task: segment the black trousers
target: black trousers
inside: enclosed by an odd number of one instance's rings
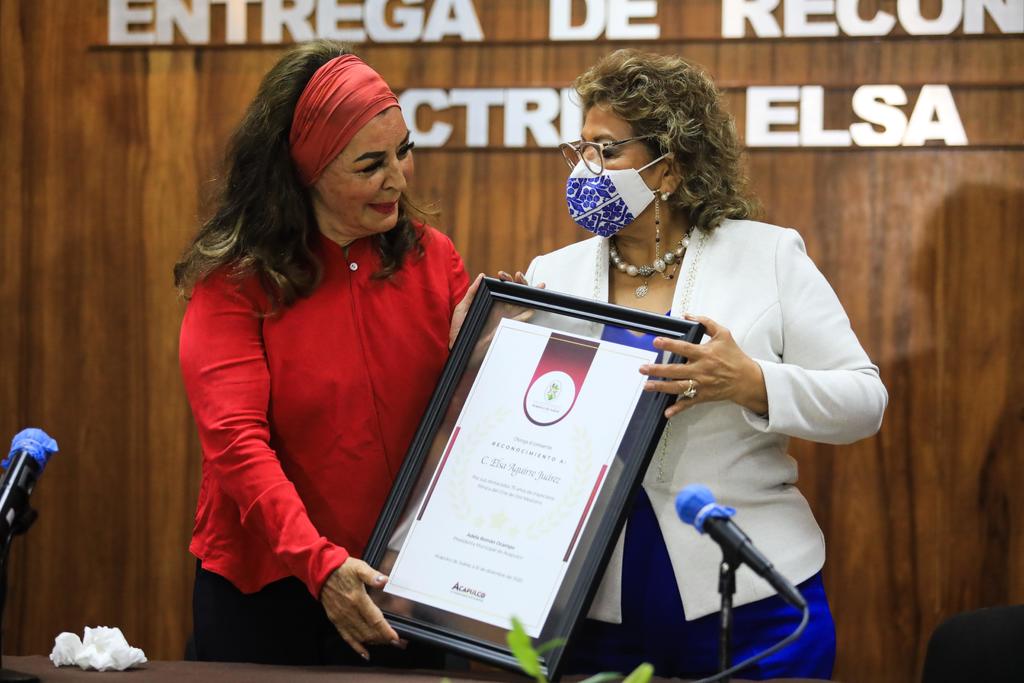
[[[201,661],[240,662],[287,665],[328,665],[400,668],[441,669],[445,666],[444,652],[411,640],[406,651],[389,646],[369,646],[370,661],[366,662],[341,638],[319,602],[311,596],[302,582],[293,577],[273,582],[254,594],[243,594],[227,579],[204,569],[198,561],[193,598],[195,656]]]

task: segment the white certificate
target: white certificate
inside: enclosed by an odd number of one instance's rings
[[[384,591],[507,629],[515,615],[531,636],[538,638],[639,398],[646,378],[637,371],[642,364],[658,362],[656,352],[570,334],[506,318],[501,321],[407,533]]]

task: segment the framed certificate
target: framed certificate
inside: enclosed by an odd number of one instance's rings
[[[519,669],[505,638],[513,617],[520,619],[529,635],[542,642],[565,638],[567,643],[544,652],[543,673],[554,679],[577,622],[585,615],[662,431],[670,395],[642,391],[646,377],[638,372],[640,365],[660,362],[659,353],[630,342],[648,334],[699,342],[704,332],[700,324],[487,278],[480,287],[371,538],[364,559],[391,578],[385,588],[370,593],[396,631],[499,666]]]

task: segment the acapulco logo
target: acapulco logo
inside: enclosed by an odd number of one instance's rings
[[[466,586],[462,585],[458,581],[451,587],[451,592],[478,600],[482,600],[486,597],[486,593],[482,591]]]

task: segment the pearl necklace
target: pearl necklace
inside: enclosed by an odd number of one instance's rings
[[[654,201],[655,214],[654,219],[656,233],[655,240],[655,258],[652,263],[639,266],[627,262],[621,258],[614,241],[614,237],[610,237],[609,248],[609,258],[618,270],[625,273],[631,277],[644,277],[643,283],[635,289],[635,298],[643,298],[649,291],[649,278],[657,272],[665,279],[672,280],[682,260],[683,255],[689,244],[689,235],[685,235],[680,240],[676,249],[661,255],[660,212],[660,198],[668,200],[668,192],[660,195],[655,194]],[[672,265],[672,272],[666,275],[666,271]]]
[[[660,252],[660,234],[656,239],[656,259],[651,263],[638,266],[627,262],[621,257],[612,237],[609,244],[609,257],[611,261],[618,270],[625,273],[631,277],[644,277],[644,283],[635,289],[636,298],[643,298],[649,291],[648,279],[657,272],[665,279],[674,279],[675,272],[682,260],[683,255],[690,242],[688,234],[679,240],[678,246],[674,250],[668,251],[661,257]],[[671,265],[672,272],[666,273]]]

